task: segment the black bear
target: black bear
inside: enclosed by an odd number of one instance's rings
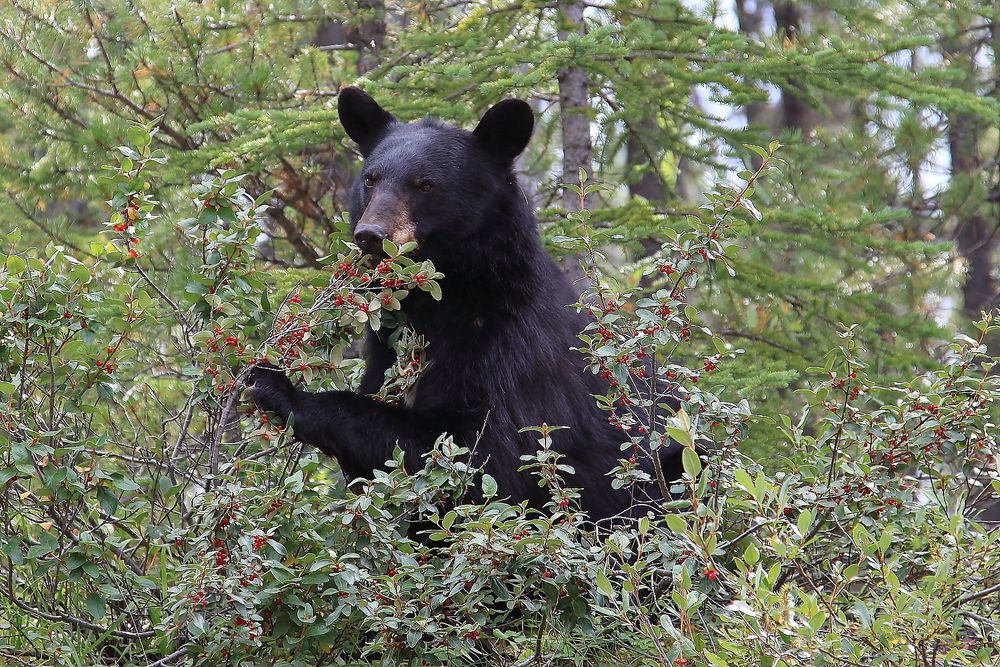
[[[553,447],[575,471],[565,482],[581,489],[581,506],[594,521],[629,512],[640,494],[650,500],[660,496],[655,482],[638,489],[613,489],[609,473],[621,457],[622,433],[611,426],[591,395],[606,393],[606,383],[587,369],[583,357],[572,349],[588,318],[569,306],[577,301],[571,285],[539,243],[537,224],[513,173],[513,162],[529,141],[535,119],[527,103],[509,98],[490,108],[472,133],[431,119],[401,123],[358,88],[347,87],[339,95],[339,116],[347,133],[358,145],[366,161],[353,190],[350,217],[355,241],[363,250],[378,256],[384,239],[417,242],[416,256],[430,259],[444,275],[440,302],[423,292],[413,292],[402,302],[406,318],[427,341],[427,363],[409,405],[391,406],[372,399],[394,359],[392,351],[371,331],[366,340],[366,371],[358,393],[339,391],[311,393],[297,389],[280,371],[255,369],[251,394],[258,407],[284,418],[294,412],[294,436],[336,458],[348,478],[368,477],[388,460],[397,444],[403,451],[407,471],[423,467],[422,457],[443,432],[470,448],[475,442],[474,460],[497,480],[500,494],[541,507],[549,498],[531,475],[518,472],[522,455],[536,452],[538,434],[518,429],[545,424],[570,427],[553,433]],[[668,480],[681,476],[679,451],[676,447],[661,449],[661,460]]]

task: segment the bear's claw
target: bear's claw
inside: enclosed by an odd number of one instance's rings
[[[283,418],[287,417],[297,392],[293,384],[281,370],[271,367],[257,366],[251,372],[248,378],[248,384],[250,388],[250,397],[260,410],[267,412],[274,412]]]

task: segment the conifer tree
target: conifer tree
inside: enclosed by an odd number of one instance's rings
[[[714,4],[696,7],[672,0],[628,0],[603,3],[427,2],[417,7],[371,0],[194,3],[113,0],[96,6],[23,0],[0,8],[1,103],[8,118],[0,172],[7,215],[83,249],[96,230],[87,223],[96,166],[123,139],[129,122],[161,119],[157,141],[170,157],[168,179],[159,195],[169,211],[180,199],[188,175],[227,166],[248,172],[251,193],[273,192],[266,225],[276,264],[311,267],[342,234],[347,187],[359,162],[336,121],[336,94],[343,84],[359,83],[403,120],[432,115],[469,127],[489,104],[506,95],[532,99],[541,113],[531,151],[521,162],[550,237],[586,234],[596,243],[622,245],[621,279],[635,280],[631,262],[655,251],[670,231],[684,228],[710,183],[758,160],[745,146],[780,139],[789,168],[757,193],[762,221],[745,229],[735,278],[720,270],[705,297],[706,325],[746,352],[748,362],[717,377],[745,396],[784,402],[817,352],[836,345],[838,324],[861,323],[858,338],[881,374],[904,373],[923,367],[942,336],[934,300],[952,290],[949,235],[933,226],[960,209],[990,220],[986,159],[954,177],[938,200],[916,199],[900,168],[925,161],[947,128],[996,126],[997,99],[981,96],[977,57],[909,65],[914,54],[936,51],[944,26],[981,54],[987,49],[993,9],[983,4],[942,8],[936,16],[896,4],[891,11],[787,1],[774,5],[776,24],[768,27],[739,4],[734,18]],[[612,186],[611,194],[591,195],[592,227],[583,229],[560,213],[574,204],[559,184],[574,181],[579,167]],[[165,224],[158,235],[163,270],[171,269],[172,230]],[[971,285],[992,274],[972,262]],[[642,195],[637,186],[652,177],[663,185]],[[769,90],[780,90],[779,109],[770,108]],[[972,257],[973,247],[960,240],[959,252]],[[926,118],[959,120],[943,126]]]

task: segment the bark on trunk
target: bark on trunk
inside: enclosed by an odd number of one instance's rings
[[[739,29],[744,35],[759,37],[763,21],[762,11],[764,6],[763,0],[756,0],[751,9],[745,0],[736,0],[736,7]],[[768,106],[766,102],[750,102],[743,107],[748,127],[754,126],[769,125],[768,116]],[[761,158],[754,158],[759,162]]]
[[[967,270],[962,286],[964,314],[971,318],[978,318],[980,312],[991,308],[996,304],[997,286],[994,274],[995,221],[988,221],[984,214],[984,207],[982,202],[967,202],[964,210],[960,210],[956,238],[957,251],[967,260]],[[966,113],[954,113],[949,116],[948,138],[953,180],[966,182],[984,177],[979,145],[982,129],[981,122],[976,116]],[[969,44],[956,40],[945,49],[953,63],[959,60],[967,73],[967,89],[974,92],[977,79],[975,62]]]
[[[739,29],[743,34],[750,36],[759,36],[763,21],[762,11],[763,7],[763,0],[755,0],[752,9],[748,6],[746,0],[736,0],[736,7]],[[770,129],[768,106],[766,102],[751,102],[743,106],[748,128],[766,126]],[[754,154],[751,158],[751,165],[754,170],[759,169],[762,164],[762,158]]]
[[[565,183],[578,183],[578,172],[581,167],[590,175],[592,168],[592,143],[590,133],[589,95],[587,74],[582,67],[572,65],[558,72],[562,147],[563,151],[562,178]],[[560,3],[562,26],[559,32],[559,39],[564,40],[572,33],[583,35],[585,31],[584,4],[566,1]],[[564,189],[561,203],[567,210],[580,210],[580,199],[577,193]]]
[[[789,79],[789,85],[782,87],[781,122],[784,127],[797,128],[804,134],[808,133],[814,126],[814,119],[812,111],[795,93],[796,83],[795,79]],[[774,4],[775,21],[778,34],[791,43],[797,42],[801,33],[803,15],[800,3],[791,0]]]
[[[641,196],[652,202],[663,202],[665,194],[664,185],[660,177],[658,164],[659,156],[650,154],[651,150],[648,139],[644,141],[643,136],[654,136],[657,130],[656,119],[647,116],[642,118],[633,129],[629,129],[629,134],[626,144],[626,158],[630,175],[628,186],[631,196]],[[633,175],[636,170],[642,170],[638,180]]]
[[[363,19],[356,27],[348,31],[349,38],[356,46],[358,53],[357,68],[358,74],[362,76],[373,70],[378,64],[380,51],[386,35],[386,14],[384,0],[360,0],[358,9]]]

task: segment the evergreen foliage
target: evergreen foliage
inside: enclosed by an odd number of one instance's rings
[[[748,361],[729,378],[735,391],[793,411],[784,388],[797,385],[812,351],[831,347],[837,323],[863,323],[858,335],[884,379],[928,368],[928,356],[947,336],[933,310],[957,287],[941,227],[972,199],[990,208],[983,181],[956,177],[937,200],[918,196],[899,169],[925,160],[943,133],[926,119],[954,113],[995,125],[997,100],[977,94],[950,62],[913,68],[907,61],[935,47],[938,30],[976,24],[975,5],[935,17],[905,8],[813,7],[814,29],[760,36],[727,29],[718,6],[695,8],[674,1],[612,2],[587,10],[585,34],[560,32],[566,4],[431,2],[418,7],[305,1],[184,3],[143,2],[53,3],[36,0],[13,3],[0,11],[4,88],[0,100],[8,116],[1,173],[9,219],[32,224],[62,242],[85,247],[96,229],[92,178],[134,121],[146,123],[162,116],[156,143],[171,160],[157,191],[169,218],[175,217],[190,175],[228,167],[247,173],[250,193],[272,192],[266,226],[277,262],[293,266],[315,266],[333,238],[342,238],[341,212],[356,161],[335,118],[336,92],[345,83],[359,83],[406,118],[431,114],[470,125],[482,109],[506,94],[532,100],[542,117],[530,154],[520,163],[539,207],[556,206],[561,183],[573,180],[554,161],[559,139],[558,72],[583,67],[589,80],[594,151],[589,169],[599,181],[632,183],[645,177],[658,183],[658,199],[630,198],[624,186],[591,202],[594,241],[620,245],[638,260],[696,207],[704,179],[756,164],[744,145],[778,139],[789,146],[781,155],[796,167],[766,185],[755,198],[767,222],[748,225],[736,277],[716,276],[705,318],[720,334],[749,351]],[[813,109],[808,123],[744,127],[723,117],[768,101],[768,86]],[[176,239],[165,225],[152,241],[168,272]],[[567,235],[566,220],[549,207],[548,237]],[[625,143],[635,148],[622,162]]]

